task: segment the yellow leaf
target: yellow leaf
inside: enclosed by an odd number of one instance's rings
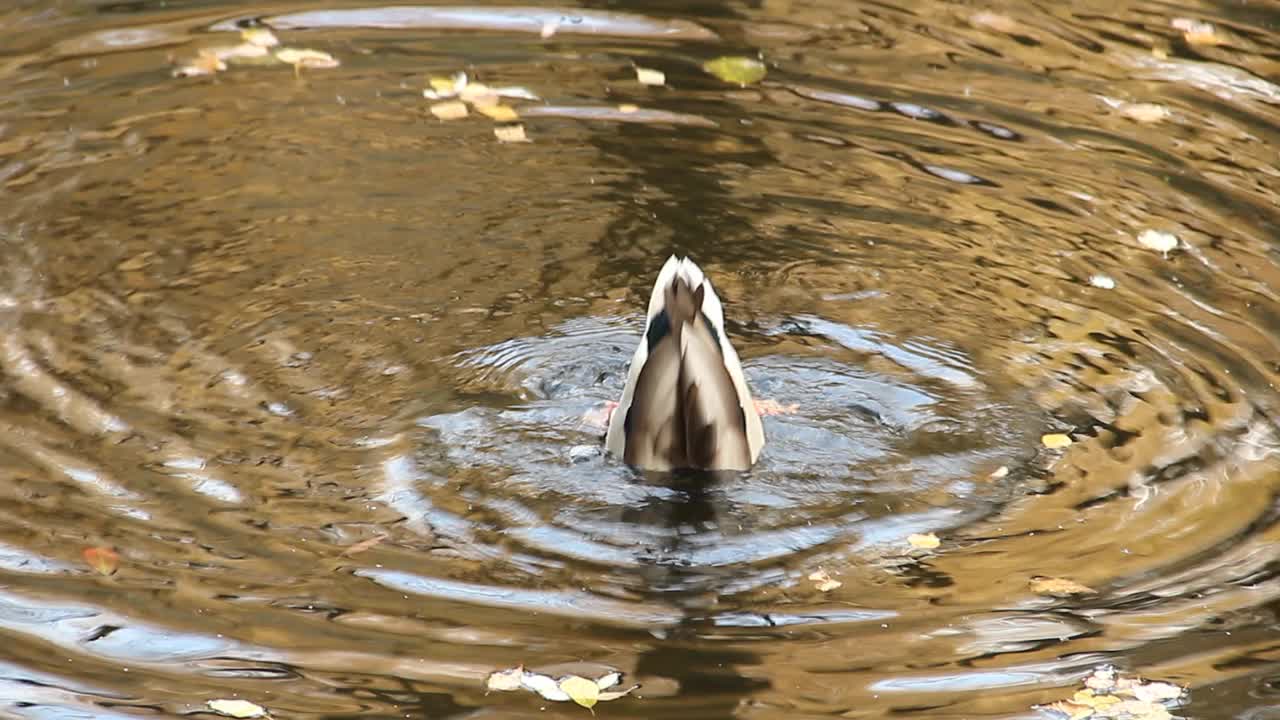
[[[1096,590],[1074,581],[1064,578],[1042,577],[1031,578],[1029,583],[1030,589],[1034,592],[1041,595],[1064,596],[1083,594],[1095,594]]]
[[[273,47],[279,45],[279,40],[268,28],[261,27],[242,29],[240,34],[242,39],[245,43],[264,48]]]
[[[1080,704],[1069,701],[1058,701],[1044,707],[1051,710],[1064,714],[1071,720],[1081,720],[1088,717],[1093,714],[1093,708],[1087,705]]]
[[[509,143],[515,143],[530,142],[525,133],[524,125],[518,124],[513,125],[501,125],[493,127],[495,136],[500,142]]]
[[[618,106],[618,110],[623,113],[633,113],[639,111],[639,106],[632,104],[622,104]]]
[[[724,56],[707,62],[702,66],[705,71],[726,82],[742,85],[754,84],[762,80],[766,75],[767,69],[763,62],[755,58],[736,56]]]
[[[661,86],[665,84],[665,74],[661,71],[654,69],[639,67],[635,68],[638,82],[644,85],[655,86]]]
[[[827,592],[841,587],[843,583],[835,580],[824,570],[819,569],[808,576],[808,579],[815,582],[815,588],[821,592]]]
[[[458,90],[460,86],[465,86],[466,81],[463,73],[460,80],[457,76],[451,77],[431,76],[428,81],[431,88],[442,96],[457,94]]]
[[[925,534],[913,534],[908,537],[908,542],[913,548],[922,549],[931,549],[939,547],[940,541],[938,537],[933,533]]]
[[[496,93],[488,86],[482,83],[469,83],[462,87],[458,92],[459,96],[462,100],[471,102],[478,98],[486,96],[496,96]]]
[[[119,558],[117,553],[108,547],[90,547],[84,549],[82,553],[84,560],[93,570],[102,575],[107,576],[114,574],[118,570]]]
[[[431,105],[429,109],[434,116],[441,120],[452,120],[464,118],[468,115],[467,105],[460,101],[447,101]]]
[[[501,122],[509,122],[517,120],[519,117],[518,113],[511,107],[500,105],[478,105],[474,108],[479,112],[496,121]]]
[[[275,52],[276,57],[283,62],[297,67],[316,68],[331,68],[339,66],[339,61],[329,54],[324,52],[309,49],[291,48],[285,48]]]
[[[1061,449],[1070,446],[1073,441],[1069,435],[1060,433],[1042,434],[1041,441],[1043,446],[1049,449]]]
[[[600,693],[600,689],[596,682],[582,677],[570,675],[562,679],[559,683],[559,688],[564,692],[576,703],[589,709],[597,703]]]
[[[240,719],[266,717],[268,712],[262,707],[251,702],[240,700],[228,700],[220,699],[208,701],[207,706],[214,712],[222,715]]]

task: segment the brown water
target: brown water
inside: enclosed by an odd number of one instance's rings
[[[643,688],[595,710],[612,718],[1035,718],[1100,664],[1190,687],[1180,717],[1280,719],[1280,396],[1280,196],[1280,10],[1268,3],[1052,3],[987,6],[930,2],[599,3],[593,10],[474,7],[462,29],[421,8],[391,11],[345,3],[23,0],[0,13],[0,707],[13,718],[156,718],[196,713],[212,698],[247,698],[282,718],[582,718],[588,711],[521,692],[484,694],[489,671],[581,661],[626,671]],[[581,418],[619,394],[653,276],[671,251],[691,254],[715,280],[755,393],[799,410],[765,420],[769,443],[758,468],[700,494],[641,478],[599,452],[599,432]],[[545,101],[523,104],[530,143],[499,144],[486,118],[438,122],[421,94],[428,77],[463,70],[492,85],[523,85]],[[173,63],[228,41],[245,18],[259,18],[288,43],[332,52],[342,67],[234,66],[215,77],[172,78]],[[741,89],[702,72],[705,59],[760,53],[770,66],[765,82]],[[1097,592],[1057,599],[1030,590],[1032,576],[1067,577]],[[113,546],[122,558],[115,576],[95,575],[80,557],[89,546]],[[1187,41],[1174,18],[1212,21],[1219,45]],[[1144,229],[1175,233],[1181,245],[1166,255],[1138,243]],[[1158,103],[1171,113],[1155,123],[1125,117],[1125,103]],[[633,64],[665,71],[665,88],[637,84]],[[931,531],[940,548],[912,552],[905,537]],[[821,568],[844,585],[821,593],[807,576]],[[1041,434],[1070,432],[1071,448],[1045,450]]]

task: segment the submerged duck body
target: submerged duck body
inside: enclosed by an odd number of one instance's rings
[[[764,443],[763,427],[743,374],[740,361],[725,332],[722,304],[703,272],[693,261],[671,256],[659,273],[649,302],[645,332],[634,355],[621,401],[611,417],[606,437],[606,450],[640,469],[656,471],[683,469],[712,470],[746,470],[756,461]]]

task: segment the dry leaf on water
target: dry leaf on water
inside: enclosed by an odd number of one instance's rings
[[[934,533],[920,534],[911,534],[907,539],[911,547],[918,549],[933,549],[940,546],[940,540]]]
[[[242,39],[245,43],[264,48],[274,47],[280,44],[278,39],[271,30],[263,27],[255,27],[241,30],[240,34]]]
[[[1077,582],[1064,578],[1042,577],[1031,578],[1029,583],[1030,589],[1037,594],[1056,596],[1067,596],[1085,594],[1095,594],[1096,590]]]
[[[520,124],[513,125],[503,125],[497,126],[493,129],[495,136],[500,142],[507,143],[521,143],[530,142],[525,133],[524,125]]]
[[[523,666],[518,666],[507,670],[497,671],[490,674],[486,681],[486,691],[514,691],[522,688],[522,680],[524,673]]]
[[[725,82],[738,84],[743,86],[756,83],[762,80],[767,75],[767,69],[764,63],[754,58],[738,56],[723,56],[707,62],[702,66],[705,71]]]
[[[548,676],[529,672],[524,672],[521,676],[521,686],[536,693],[545,699],[558,702],[564,702],[570,700],[570,696],[560,687],[556,680]]]
[[[218,56],[217,52],[208,50],[201,50],[195,59],[173,71],[173,75],[180,78],[210,75],[214,74],[227,68],[226,63]]]
[[[756,412],[762,416],[783,415],[795,414],[798,410],[798,404],[785,405],[776,400],[770,399],[759,399],[754,401]]]
[[[665,74],[661,71],[654,69],[640,67],[636,67],[635,70],[638,82],[641,84],[649,86],[660,86],[665,85]]]
[[[819,569],[808,576],[808,579],[815,582],[815,588],[821,592],[827,592],[841,587],[843,583],[835,580],[824,570]]]
[[[599,701],[600,688],[597,682],[574,675],[570,675],[562,679],[558,684],[560,689],[576,703],[590,710]]]
[[[495,105],[475,105],[475,109],[482,114],[498,122],[511,122],[519,119],[519,115],[513,108],[506,106],[494,104]]]
[[[1215,26],[1210,23],[1189,18],[1176,18],[1171,21],[1171,26],[1183,32],[1184,39],[1189,45],[1214,46],[1225,44],[1227,39],[1218,32]]]
[[[1071,445],[1073,441],[1069,435],[1060,433],[1051,433],[1042,435],[1041,440],[1043,447],[1050,449],[1060,449],[1065,448]]]
[[[221,715],[242,719],[251,718],[267,717],[267,711],[263,707],[244,700],[235,700],[219,699],[207,701],[207,707],[212,711]]]
[[[1071,720],[1084,720],[1088,718],[1121,718],[1129,720],[1168,720],[1172,717],[1164,703],[1178,700],[1187,692],[1177,685],[1163,682],[1151,682],[1135,677],[1121,677],[1113,667],[1108,666],[1097,669],[1084,681],[1085,689],[1076,691],[1070,699],[1052,703],[1042,707],[1062,715]]]
[[[1171,112],[1165,106],[1153,103],[1129,103],[1121,106],[1119,110],[1120,115],[1140,123],[1154,123],[1166,119],[1171,116]]]
[[[113,550],[106,547],[88,547],[81,552],[86,563],[97,573],[106,576],[112,575],[117,571],[119,563],[119,555]]]
[[[464,118],[468,115],[468,106],[463,102],[454,100],[432,104],[429,108],[430,113],[441,120],[452,120]]]
[[[429,88],[423,91],[424,97],[428,99],[443,99],[456,96],[469,82],[466,73],[460,71],[449,77],[433,76],[428,79]]]
[[[275,57],[281,61],[294,67],[296,75],[300,68],[323,69],[339,67],[340,62],[330,54],[317,50],[294,48],[284,48],[275,52]]]
[[[1021,28],[1020,24],[1010,16],[988,11],[979,11],[970,16],[969,20],[971,25],[980,28],[988,28],[995,31],[1008,34],[1018,34]]]
[[[1167,257],[1168,253],[1174,250],[1178,247],[1179,241],[1176,235],[1166,232],[1153,229],[1146,229],[1137,234],[1137,241],[1144,247],[1161,253]]]
[[[353,544],[344,550],[340,555],[350,557],[368,550],[384,541],[388,537],[385,535],[377,535]]]

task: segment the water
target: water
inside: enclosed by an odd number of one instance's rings
[[[624,670],[642,689],[596,712],[632,718],[1036,717],[1101,664],[1190,687],[1179,717],[1280,718],[1280,462],[1276,454],[1278,297],[1276,10],[1261,4],[1082,3],[988,8],[927,2],[614,3],[586,8],[380,9],[373,5],[27,0],[0,14],[0,633],[0,712],[15,719],[181,717],[216,699],[247,698],[282,718],[583,717],[583,708],[483,689],[487,673],[516,665]],[[757,469],[707,489],[641,478],[599,452],[601,430],[584,419],[619,394],[653,276],[671,251],[690,254],[714,279],[755,394],[796,410],[765,419],[768,445]],[[499,144],[486,117],[440,122],[428,112],[427,77],[463,71],[491,85],[524,86],[544,100],[519,104],[530,143]],[[338,69],[236,64],[214,77],[173,78],[170,71],[204,47],[232,43],[248,17],[274,28],[284,43],[333,53]],[[764,83],[738,88],[701,71],[706,59],[761,53],[770,67]],[[1069,578],[1097,592],[1060,599],[1031,591],[1033,577]],[[95,575],[80,552],[113,546],[122,558],[115,576]],[[1211,21],[1217,45],[1183,35],[1176,18]],[[1179,247],[1165,254],[1137,241],[1144,229],[1176,234]],[[633,65],[664,71],[665,87],[637,84]],[[937,550],[912,550],[909,534],[938,534]],[[1041,434],[1071,433],[1071,448],[1046,450]],[[823,593],[808,576],[820,569],[844,584]]]

